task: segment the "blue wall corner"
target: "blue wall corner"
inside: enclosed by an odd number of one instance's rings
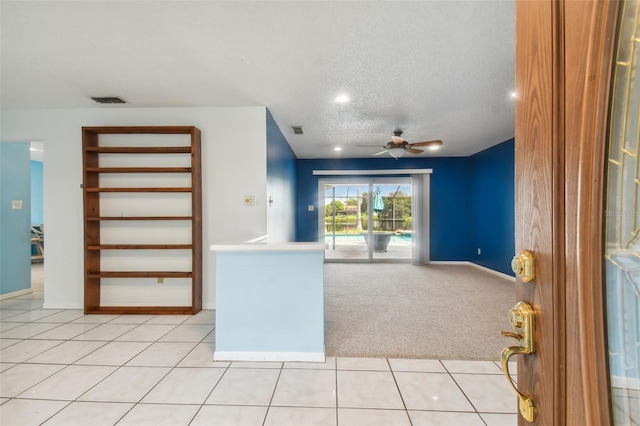
[[[31,273],[30,206],[31,202],[30,187],[30,144],[26,142],[2,142],[0,146],[0,285],[0,295],[30,288],[31,284]],[[12,209],[12,200],[22,200],[22,209]]]
[[[313,175],[313,170],[374,170],[431,168],[434,172],[431,176],[430,249],[430,256],[432,261],[469,261],[506,274],[513,275],[510,269],[510,260],[515,248],[514,197],[514,140],[510,139],[470,157],[405,158],[398,160],[381,158],[371,159],[337,159],[297,160],[297,241],[318,241],[318,177]],[[308,211],[309,204],[317,208],[313,211]],[[477,248],[481,248],[481,255],[477,255]]]
[[[35,161],[31,160],[31,225],[39,225],[44,223],[43,208],[43,162]]]
[[[296,205],[296,187],[297,183],[296,172],[296,157],[268,109],[266,118],[267,130],[267,195],[273,199],[273,203],[269,207],[267,211],[267,230],[271,241],[289,242],[296,241],[296,226],[297,218],[295,213]]]
[[[514,150],[514,139],[510,139],[470,157],[470,170],[472,178],[470,182],[470,205],[471,209],[470,222],[470,245],[469,260],[479,265],[513,276],[510,266],[510,260],[514,254],[515,246]],[[481,255],[477,253],[477,248],[481,248]]]

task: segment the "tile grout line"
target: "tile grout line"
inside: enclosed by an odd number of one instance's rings
[[[143,399],[149,395],[169,374],[177,368],[178,364],[184,360],[198,345],[200,343],[196,342],[195,346],[189,351],[179,360],[177,360],[176,364],[167,371],[165,375],[164,375],[136,402],[133,405],[118,421],[119,422],[130,412],[141,403]],[[134,357],[130,359],[127,363],[132,360],[154,344],[159,343],[159,339],[165,336],[172,331],[178,326],[183,323],[180,323],[159,338],[152,342],[144,349]],[[189,424],[191,423],[204,404],[204,401],[201,405],[200,409],[197,410],[193,417],[189,422]],[[126,362],[117,370],[126,366]],[[140,325],[147,324],[146,323],[138,324]],[[153,317],[147,320],[147,321],[151,320]],[[146,368],[150,366],[144,366]],[[167,367],[161,367],[164,368],[169,368]],[[206,397],[205,400],[206,403]]]
[[[223,370],[225,370],[218,379],[209,393],[208,393],[203,402],[198,409],[190,421],[189,421],[188,425],[190,425],[204,407],[206,405],[206,401],[210,398],[212,394],[222,379],[229,369],[232,363],[228,363],[230,364]]]
[[[335,403],[336,411],[335,413],[336,425],[339,425],[339,398],[338,391],[339,393],[338,386],[339,388],[338,381],[338,357],[337,355],[333,357],[334,359],[334,365],[335,387]],[[326,362],[326,358],[325,356],[325,360]]]
[[[273,398],[274,398],[281,375],[284,368],[284,362],[282,362],[281,365],[271,397],[269,403],[268,403],[264,418],[262,424],[262,426],[264,426],[270,410],[272,406]]]
[[[462,388],[453,376],[453,375],[442,361],[441,362],[441,363],[447,372],[458,388],[467,400],[471,406],[474,410],[476,414],[485,425],[487,425],[486,421],[482,417],[475,406],[471,401]]]
[[[42,425],[61,412],[71,405],[73,401],[63,401],[68,403],[62,407],[57,411],[49,417],[39,424]]]
[[[404,398],[397,381],[394,371],[388,358],[385,358],[386,361],[390,371],[396,387],[404,408],[404,411],[408,419],[411,426],[413,425],[413,423],[409,414],[408,411]]]

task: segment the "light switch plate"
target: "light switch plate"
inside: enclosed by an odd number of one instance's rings
[[[315,210],[315,206],[313,205],[308,205],[308,211],[311,212]]]
[[[22,209],[23,207],[23,201],[21,200],[13,200],[12,199],[11,204],[12,209]]]
[[[255,202],[255,197],[251,195],[245,195],[244,198],[244,205],[247,206],[254,206]]]

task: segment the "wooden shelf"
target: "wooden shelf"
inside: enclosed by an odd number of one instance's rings
[[[194,276],[192,272],[161,271],[102,271],[100,272],[87,272],[87,277],[90,278],[190,278]]]
[[[193,218],[190,216],[89,216],[84,219],[87,221],[192,221]]]
[[[102,314],[121,315],[134,314],[157,315],[161,314],[182,315],[189,315],[193,314],[191,306],[114,306],[102,306],[98,307],[92,307],[84,310],[86,314]]]
[[[202,204],[201,139],[200,130],[192,126],[128,126],[124,127],[83,127],[83,172],[85,273],[84,288],[84,311],[88,314],[194,314],[202,310]],[[160,287],[137,286],[135,279],[154,278],[190,278],[191,306],[101,306],[101,286],[106,278],[122,283],[122,278],[129,278],[126,284],[144,290],[143,294],[156,295],[140,305],[172,303]],[[184,256],[186,250],[190,251],[191,263],[190,272],[180,271],[103,271],[101,263],[102,250],[161,250],[171,255],[173,251]],[[103,226],[103,221],[129,221],[128,230],[150,236],[156,233],[167,232],[159,221],[181,221],[190,223],[191,227],[184,227],[184,232],[190,233],[191,244],[154,244],[150,243],[130,244],[124,243],[102,244],[101,237],[112,228]],[[190,215],[169,216],[166,211],[173,211],[171,200],[137,204],[148,209],[138,213],[144,216],[101,216],[101,204],[105,204],[114,211],[123,201],[117,197],[101,197],[100,193],[180,193],[179,200],[190,203]],[[127,176],[129,187],[101,187],[101,174],[172,174],[172,176],[159,176],[159,187],[144,187],[146,176]],[[100,137],[105,134],[146,134],[144,146],[100,146]],[[188,135],[190,142],[189,146],[154,146],[154,134],[161,135]],[[116,286],[111,288],[120,304],[127,305],[128,293],[126,287]],[[174,157],[153,157],[153,164],[149,161],[154,154],[179,154],[177,159],[182,160],[181,167],[175,167]],[[150,260],[142,253],[129,252],[126,257],[129,262],[139,259]],[[131,145],[133,138],[125,136],[111,138],[110,145],[122,140],[124,145]],[[163,268],[162,262],[154,262],[149,266],[141,266],[140,269],[152,268]],[[132,154],[127,157],[114,157],[106,158],[101,154]],[[188,174],[190,182],[185,188],[184,177],[177,174]],[[179,136],[174,144],[182,145],[184,137]],[[132,196],[137,201],[145,198]]]
[[[85,147],[85,151],[89,153],[101,153],[124,154],[168,154],[187,153],[191,153],[191,147],[187,146],[183,147],[182,146],[178,147],[103,147],[95,146],[93,147]]]
[[[88,250],[136,250],[140,249],[147,250],[184,250],[188,249],[190,250],[194,247],[190,244],[103,244],[99,245],[92,245],[87,247]]]
[[[84,170],[89,173],[191,173],[191,167],[88,167]]]
[[[101,126],[95,127],[83,127],[83,133],[92,135],[104,134],[190,134],[199,133],[199,131],[196,127],[190,126]]]
[[[192,188],[188,187],[148,187],[142,188],[138,187],[134,188],[119,188],[121,187],[113,188],[105,188],[89,187],[84,189],[87,192],[93,193],[102,192],[120,193],[127,192],[151,192],[174,193],[181,193],[192,192]]]

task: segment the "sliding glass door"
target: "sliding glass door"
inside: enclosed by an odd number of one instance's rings
[[[370,179],[363,180],[333,180],[321,181],[319,190],[324,196],[319,216],[320,228],[320,238],[324,237],[325,249],[325,260],[330,261],[411,261],[413,252],[412,190],[410,178]]]

